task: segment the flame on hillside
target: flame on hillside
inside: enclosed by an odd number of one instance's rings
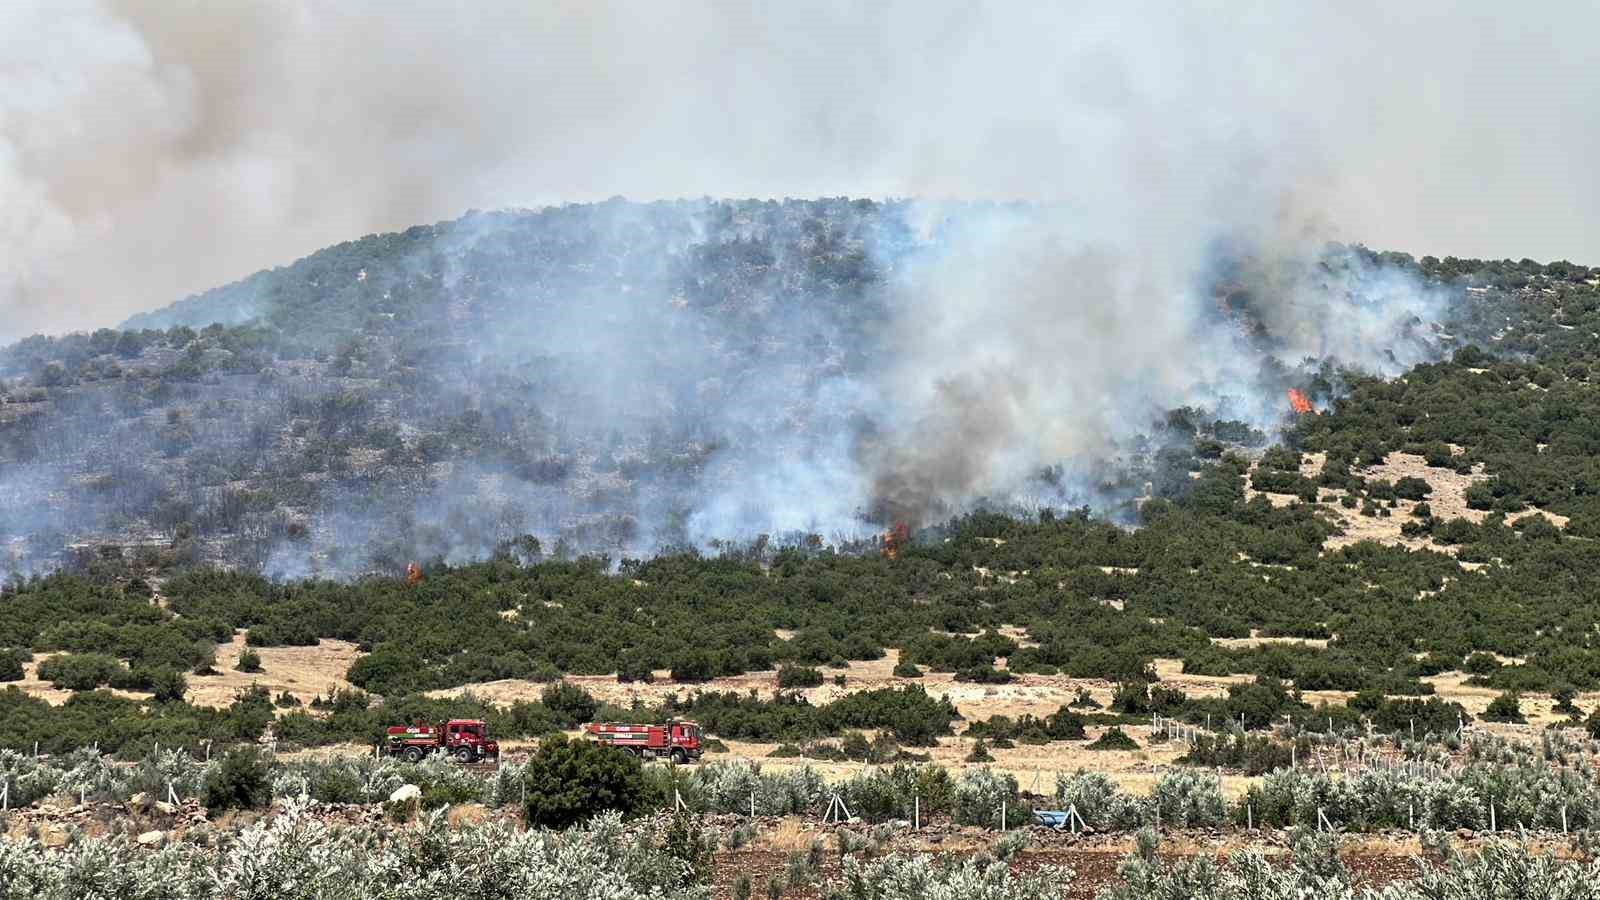
[[[882,554],[885,559],[896,559],[900,551],[909,541],[910,537],[909,526],[902,522],[896,522],[892,528],[884,533],[882,537]]]
[[[1293,388],[1288,388],[1287,393],[1289,402],[1296,414],[1304,414],[1314,411],[1314,406],[1304,393],[1297,389]]]
[[[417,586],[423,579],[422,570],[416,562],[411,562],[407,564],[406,573],[406,582],[408,586]]]

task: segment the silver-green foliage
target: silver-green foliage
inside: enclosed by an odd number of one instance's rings
[[[1120,869],[1125,883],[1103,894],[1104,900],[1340,900],[1518,900],[1536,898],[1556,900],[1592,900],[1600,891],[1600,864],[1565,864],[1510,843],[1491,843],[1477,853],[1453,857],[1444,868],[1421,867],[1417,879],[1392,883],[1380,889],[1356,888],[1326,839],[1302,839],[1296,843],[1293,866],[1274,865],[1256,852],[1238,852],[1220,865],[1206,853],[1165,863],[1133,856]]]
[[[1145,805],[1138,799],[1122,791],[1110,777],[1103,773],[1079,771],[1072,775],[1057,775],[1056,799],[1063,810],[1074,809],[1086,825],[1097,831],[1138,829],[1145,821]]]
[[[821,776],[809,767],[784,773],[764,772],[758,764],[731,762],[704,765],[698,768],[685,785],[691,796],[685,800],[711,812],[749,813],[753,796],[756,815],[773,816],[820,811],[824,803],[825,787]]]
[[[940,862],[927,855],[907,856],[895,855],[863,863],[850,856],[842,861],[840,876],[828,882],[823,889],[824,900],[1046,900],[1062,896],[1063,889],[1072,879],[1072,871],[1047,867],[1025,873],[1014,872],[1004,863],[991,860],[969,858],[957,863]]]
[[[986,766],[968,770],[955,780],[952,801],[952,816],[958,824],[997,828],[1001,826],[1002,808],[1004,804],[1007,827],[1015,827],[1030,822],[1031,811],[1020,804],[1016,779],[1010,774],[997,773]]]
[[[56,792],[59,788],[62,777],[61,771],[30,756],[10,750],[0,750],[0,777],[9,788],[8,801],[12,808],[27,806]]]
[[[416,828],[345,828],[329,825],[307,814],[305,801],[290,800],[279,815],[245,829],[222,851],[182,844],[151,852],[135,848],[123,837],[87,839],[65,849],[47,849],[32,841],[0,841],[0,897],[76,900],[83,898],[131,898],[137,900],[350,900],[450,896],[482,898],[684,898],[704,900],[709,888],[691,882],[688,865],[648,841],[625,837],[619,816],[604,813],[585,825],[560,834],[522,830],[501,824],[452,829],[441,812],[428,815]]]
[[[1208,773],[1181,769],[1166,772],[1158,779],[1149,796],[1135,797],[1121,791],[1109,777],[1101,773],[1080,771],[1070,776],[1057,776],[1056,799],[1063,809],[1075,808],[1085,824],[1096,830],[1133,830],[1159,822],[1163,827],[1219,827],[1227,821],[1228,808],[1223,796],[1219,778]]]

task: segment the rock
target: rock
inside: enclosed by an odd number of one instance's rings
[[[177,807],[172,804],[165,801],[156,801],[153,805],[153,809],[162,814],[171,815],[177,811]]]
[[[159,847],[165,840],[166,836],[164,832],[159,830],[153,830],[142,833],[136,838],[136,842],[139,846],[146,847]]]
[[[419,787],[415,785],[406,784],[393,791],[389,798],[389,802],[394,803],[403,803],[411,801],[419,800],[421,792]]]
[[[148,794],[144,792],[137,792],[130,797],[128,801],[128,805],[134,807],[143,807],[148,801]]]

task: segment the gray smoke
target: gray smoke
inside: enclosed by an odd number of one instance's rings
[[[583,371],[587,414],[623,425],[604,453],[625,456],[648,439],[625,425],[702,412],[706,470],[686,509],[648,492],[623,497],[604,479],[585,484],[586,501],[496,472],[454,472],[415,512],[437,528],[449,496],[489,482],[506,510],[532,510],[530,528],[592,508],[627,509],[638,525],[615,541],[645,548],[654,540],[800,531],[847,536],[896,517],[920,521],[983,497],[1027,504],[1040,466],[1062,464],[1046,503],[1106,501],[1096,472],[1165,410],[1188,404],[1268,429],[1283,416],[1281,386],[1260,371],[1328,357],[1371,371],[1396,372],[1433,352],[1415,330],[1438,318],[1446,298],[1356,254],[1324,260],[1327,238],[1440,255],[1600,258],[1596,172],[1586,159],[1600,132],[1600,104],[1583,39],[1600,21],[1596,8],[1572,2],[1544,10],[1356,3],[1323,10],[1266,5],[1123,4],[1112,10],[934,3],[469,5],[23,1],[0,9],[0,344],[30,332],[96,327],[351,237],[483,209],[624,196],[913,196],[914,247],[875,251],[889,320],[869,337],[786,314],[774,333],[813,334],[819,358],[866,346],[871,362],[820,379],[781,364],[657,350],[673,298],[616,293],[609,281],[566,317],[529,324],[490,322],[476,338],[489,361],[530,349],[607,361]],[[551,445],[593,443],[570,417],[548,423]],[[473,284],[450,282],[470,307]]]
[[[1113,9],[915,2],[790,4],[593,2],[580,4],[208,3],[147,0],[21,0],[0,10],[0,338],[101,325],[352,236],[489,208],[608,197],[834,195],[1028,198],[1073,203],[1093,227],[1148,232],[1151,255],[1213,217],[1235,188],[1286,203],[1339,238],[1419,253],[1595,258],[1600,178],[1587,160],[1600,132],[1600,103],[1584,36],[1600,27],[1600,7],[1575,1],[1528,9],[1487,2],[1445,6],[1362,2],[1317,10],[1273,4],[1120,4]]]

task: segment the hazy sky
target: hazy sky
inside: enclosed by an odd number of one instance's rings
[[[35,331],[98,327],[342,240],[480,209],[610,197],[869,195],[1026,198],[1068,203],[1126,245],[1150,226],[1156,251],[1239,202],[1257,209],[1250,222],[1422,253],[1600,262],[1599,80],[1592,60],[1600,3],[1248,3],[1083,4],[615,2],[375,3],[14,0],[0,5],[0,341]]]

